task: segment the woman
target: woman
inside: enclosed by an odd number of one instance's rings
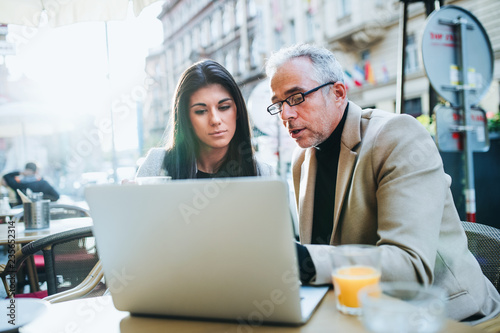
[[[174,179],[228,177],[267,175],[272,173],[270,166],[256,162],[251,143],[251,134],[246,106],[240,90],[230,73],[222,66],[213,60],[203,60],[191,66],[182,74],[176,89],[172,114],[172,129],[167,148],[157,148],[150,150],[144,162],[137,172],[137,177],[169,175]]]

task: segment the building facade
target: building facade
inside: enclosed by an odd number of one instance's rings
[[[149,55],[146,67],[152,82],[145,107],[145,133],[151,136],[146,141],[146,147],[157,144],[168,126],[169,115],[176,83],[180,75],[189,65],[203,58],[211,58],[226,66],[239,84],[247,101],[250,114],[256,129],[255,143],[259,153],[280,172],[285,172],[294,144],[281,129],[279,120],[268,115],[265,108],[269,101],[270,94],[264,71],[265,59],[273,52],[284,46],[302,42],[320,44],[332,50],[344,67],[349,99],[363,107],[375,107],[398,113],[396,109],[398,67],[401,60],[401,20],[403,3],[397,0],[206,0],[168,0],[158,18],[162,21],[164,32],[164,44]],[[408,7],[405,76],[404,111],[415,116],[433,114],[429,94],[429,82],[424,69],[421,50],[422,34],[427,16],[424,2],[413,2]],[[492,43],[494,66],[493,81],[486,95],[479,105],[489,112],[497,113],[499,109],[500,51],[500,27],[497,23],[500,12],[500,2],[495,0],[446,0],[443,5],[456,5],[464,8],[476,16],[484,27]]]

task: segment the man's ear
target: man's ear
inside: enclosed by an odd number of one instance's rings
[[[346,99],[347,95],[347,90],[345,84],[340,82],[336,82],[333,87],[334,92],[336,101],[342,101]]]

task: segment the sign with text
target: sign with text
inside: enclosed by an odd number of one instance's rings
[[[469,12],[461,7],[453,6],[444,6],[439,10],[435,11],[428,17],[422,38],[422,55],[426,73],[432,86],[440,96],[455,106],[460,106],[460,90],[468,93],[470,105],[477,105],[487,91],[491,83],[493,75],[493,54],[489,38],[481,23]],[[461,43],[466,45],[467,65],[467,87],[463,87],[463,72],[459,65],[461,61],[460,57]],[[460,22],[466,22],[467,27],[465,35],[460,37]]]
[[[434,110],[436,117],[436,142],[440,151],[445,152],[459,152],[464,150],[464,143],[465,135],[468,135],[468,141],[470,139],[472,151],[477,152],[483,152],[488,151],[490,143],[488,135],[486,114],[484,110],[476,108],[471,109],[469,117],[470,119],[468,127],[463,126],[463,113],[458,109],[443,105],[437,105]]]
[[[5,41],[0,40],[0,55],[15,55],[16,53],[15,45],[16,44]]]

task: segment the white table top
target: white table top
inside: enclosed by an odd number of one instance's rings
[[[28,333],[77,332],[84,333],[105,332],[109,333],[170,332],[245,332],[264,333],[279,332],[286,333],[290,332],[299,333],[306,332],[310,333],[333,332],[366,333],[367,331],[358,318],[341,314],[336,309],[333,291],[329,291],[317,310],[308,323],[302,326],[270,326],[264,325],[260,326],[244,327],[237,323],[197,320],[132,316],[127,312],[117,310],[113,305],[111,296],[106,296],[82,299],[54,304],[50,305],[47,312],[24,327],[19,332]],[[468,325],[449,320],[442,333],[451,332],[455,333],[476,332],[482,332]]]
[[[45,229],[31,230],[26,230],[23,222],[15,223],[15,233],[11,231],[13,227],[13,225],[9,223],[0,224],[0,245],[8,244],[8,239],[14,239],[16,244],[25,244],[43,237],[60,232],[82,227],[93,226],[92,219],[89,217],[81,217],[79,218],[70,218],[50,221],[50,227]]]
[[[10,211],[6,212],[4,212],[0,213],[0,218],[5,217],[12,217],[18,214],[19,213],[23,212],[23,208],[16,208],[14,209],[10,209]]]

